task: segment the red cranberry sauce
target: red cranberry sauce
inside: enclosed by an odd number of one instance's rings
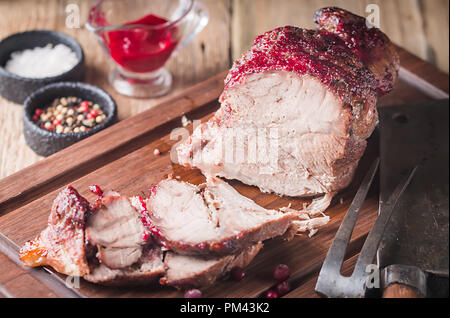
[[[122,26],[136,25],[137,26],[129,29],[117,30],[102,33],[102,36],[110,52],[112,59],[127,71],[139,73],[146,73],[155,71],[162,67],[170,56],[178,43],[178,31],[177,27],[173,26],[166,27],[162,25],[168,22],[166,19],[150,14],[140,19],[126,23]],[[162,26],[159,28],[151,28],[156,26]]]

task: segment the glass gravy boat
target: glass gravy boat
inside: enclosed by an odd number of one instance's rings
[[[125,1],[111,0],[98,0],[91,8],[86,28],[95,34],[101,45],[116,66],[109,76],[110,83],[118,92],[124,95],[143,98],[160,96],[169,92],[172,82],[172,75],[163,67],[168,59],[184,47],[208,24],[209,18],[208,12],[200,2],[193,0],[129,0]]]

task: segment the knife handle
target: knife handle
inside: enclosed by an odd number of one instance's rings
[[[406,285],[398,284],[393,284],[389,286],[383,291],[383,298],[423,298],[424,296],[416,289],[412,287]]]
[[[383,269],[381,279],[383,293],[382,298],[422,298],[426,297],[427,288],[426,281],[426,275],[420,268],[412,266],[398,265],[390,265]]]

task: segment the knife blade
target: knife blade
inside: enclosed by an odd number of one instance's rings
[[[399,279],[398,283],[412,285],[414,281],[420,283],[422,276],[419,271],[426,273],[429,282],[437,283],[439,287],[429,285],[425,290],[431,296],[437,296],[436,289],[442,291],[444,285],[448,298],[449,256],[448,244],[449,240],[449,169],[449,99],[410,105],[386,107],[380,109],[380,214],[393,188],[404,175],[409,167],[419,165],[416,175],[398,203],[397,208],[385,230],[377,255],[380,268],[387,268],[387,279]]]

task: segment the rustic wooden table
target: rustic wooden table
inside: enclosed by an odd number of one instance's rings
[[[48,29],[62,31],[76,38],[82,45],[86,53],[88,70],[86,81],[101,87],[113,95],[119,106],[119,118],[123,119],[141,112],[169,98],[178,92],[229,68],[233,60],[240,56],[251,44],[255,36],[277,26],[290,24],[305,27],[313,27],[312,15],[317,8],[330,5],[337,5],[363,15],[368,4],[379,3],[381,28],[391,37],[393,41],[416,55],[437,65],[443,70],[448,72],[449,41],[448,14],[449,0],[392,0],[388,1],[362,0],[202,0],[209,10],[211,17],[209,25],[195,40],[176,57],[171,59],[168,66],[174,75],[174,87],[170,94],[162,98],[142,100],[125,97],[115,93],[107,81],[107,76],[110,66],[105,55],[92,34],[84,28],[72,29],[66,27],[66,5],[73,3],[79,5],[82,24],[86,19],[89,8],[93,1],[77,0],[0,0],[0,39],[16,32],[34,29]],[[11,103],[0,97],[0,179],[10,175],[42,159],[26,146],[22,132],[22,106]]]

